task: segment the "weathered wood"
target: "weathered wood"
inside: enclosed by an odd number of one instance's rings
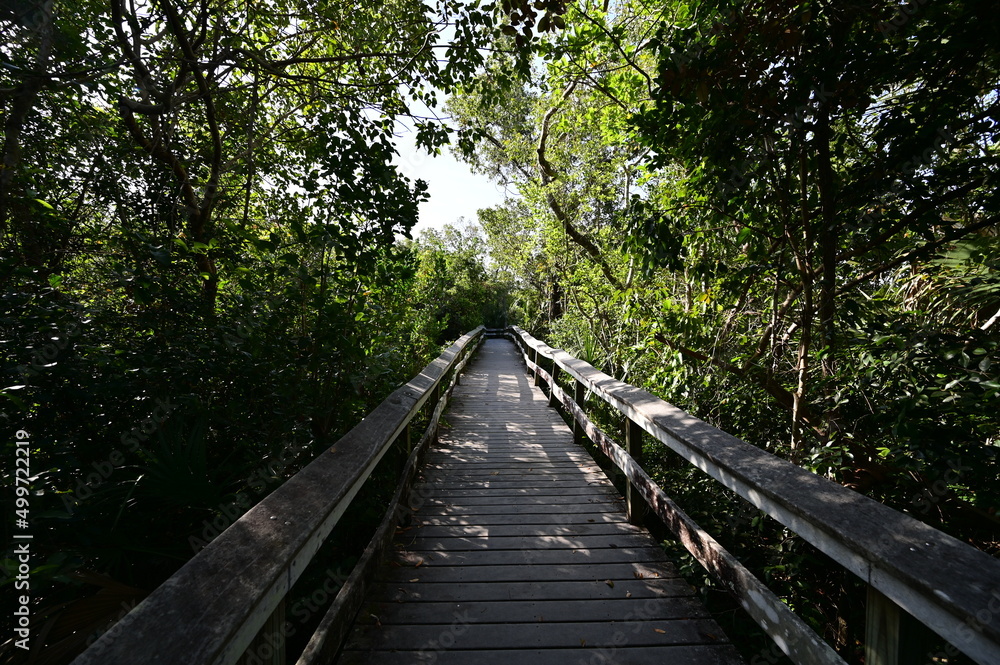
[[[440,506],[457,506],[465,508],[472,508],[476,506],[499,505],[517,506],[528,505],[534,505],[555,506],[565,504],[587,504],[610,503],[616,502],[618,498],[602,493],[596,496],[592,493],[588,495],[558,495],[499,497],[434,497],[425,501],[423,505]]]
[[[659,547],[649,546],[638,548],[612,548],[591,550],[577,549],[544,550],[530,553],[513,550],[476,550],[441,552],[410,550],[399,554],[394,560],[416,567],[429,564],[482,566],[487,565],[524,565],[530,561],[531,565],[546,565],[588,563],[592,564],[619,563],[666,562],[666,557]]]
[[[421,517],[447,515],[474,515],[478,516],[511,514],[511,505],[480,505],[472,506],[450,505],[424,506],[419,512]],[[603,506],[595,502],[582,505],[564,505],[559,508],[559,515],[570,515],[578,513],[590,513],[605,508],[616,506],[616,502],[606,501]],[[525,504],[516,507],[518,514],[524,516],[534,514],[545,515],[552,512],[552,506],[533,504]]]
[[[550,396],[564,393],[543,368],[535,372],[546,385],[545,393],[532,387],[533,379],[518,371],[508,344],[489,341],[457,391],[438,445],[428,452],[410,526],[398,530],[394,552],[359,619],[359,629],[343,648],[342,663],[364,654],[364,661],[381,663],[403,652],[408,663],[441,659],[442,653],[422,654],[421,647],[447,627],[452,607],[477,608],[482,614],[443,648],[459,650],[463,663],[479,662],[496,652],[519,653],[541,646],[555,654],[576,645],[575,659],[590,657],[579,641],[609,639],[630,622],[644,630],[628,644],[629,653],[656,644],[664,659],[683,652],[699,663],[740,663],[732,651],[711,651],[726,642],[722,632],[693,601],[693,589],[679,577],[648,532],[627,523],[618,492],[591,458],[572,443],[572,433],[555,411],[547,408],[526,418],[521,410],[523,403],[546,405]],[[677,652],[678,642],[703,645],[708,651]],[[483,385],[492,386],[496,394],[488,400],[481,399]],[[507,370],[489,365],[506,357]],[[636,621],[636,613],[645,607],[650,613]],[[582,611],[580,603],[591,603],[595,608]],[[618,614],[608,616],[607,607],[617,608]],[[673,610],[663,609],[672,602],[679,603]]]
[[[600,469],[593,461],[587,462],[568,460],[549,461],[529,458],[518,460],[502,454],[497,458],[495,465],[483,460],[464,460],[460,458],[448,463],[436,462],[427,464],[428,474],[444,473],[464,477],[496,476],[523,473],[533,473],[558,474],[577,469],[590,473],[599,473]]]
[[[455,363],[464,348],[480,336],[482,327],[462,337],[413,379],[393,393],[340,440],[240,518],[75,660],[74,665],[184,663],[192,665],[230,665],[237,662],[321,545],[377,463]]]
[[[936,650],[933,636],[912,617],[880,592],[869,586],[867,595],[866,614],[865,665],[908,665],[912,663],[925,663]]]
[[[588,487],[593,487],[597,481],[586,478],[572,478],[547,476],[543,478],[535,477],[523,477],[519,479],[502,479],[498,476],[491,479],[465,480],[449,480],[445,475],[431,479],[425,479],[426,484],[446,489],[471,489],[494,488],[521,489],[525,488],[532,489],[536,488],[544,492],[547,488]]]
[[[682,645],[667,647],[628,647],[627,642],[630,628],[626,626],[622,630],[621,639],[626,641],[626,646],[612,647],[588,648],[585,643],[570,649],[527,649],[484,651],[476,652],[475,665],[573,665],[592,663],[625,663],[633,665],[729,665],[740,662],[736,651],[731,645]],[[415,651],[380,652],[378,665],[412,665],[423,662],[432,662],[436,665],[470,665],[468,652],[440,648],[440,641]],[[346,651],[339,662],[343,665],[371,665],[372,661],[367,651]],[[451,629],[447,625],[442,627],[441,635],[448,635]],[[455,633],[462,629],[460,625],[455,628]]]
[[[615,622],[543,623],[517,625],[469,623],[456,637],[450,649],[494,651],[509,646],[512,629],[518,633],[519,642],[526,648],[578,648],[582,643],[597,647],[614,647],[613,636],[623,631]],[[634,646],[706,644],[712,641],[708,634],[717,629],[714,622],[696,619],[672,620],[659,619],[634,622],[628,642]],[[358,648],[416,650],[440,636],[441,626],[421,625],[391,626],[371,626],[361,634],[352,646]]]
[[[601,621],[620,623],[634,608],[628,598],[619,598],[597,603],[580,600],[548,601],[517,601],[461,603],[415,603],[394,607],[384,602],[373,602],[366,605],[367,614],[359,617],[359,623],[373,623],[376,616],[383,625],[404,624],[408,625],[431,624],[449,624],[453,619],[456,611],[466,612],[474,623],[500,623],[509,624],[528,620],[541,623],[547,621],[578,622]],[[709,616],[702,603],[692,596],[649,600],[642,605],[642,616],[646,619],[666,619],[705,618]]]
[[[240,658],[239,665],[285,665],[286,658],[285,604],[283,600],[274,610],[248,648]]]
[[[439,537],[426,538],[418,535],[410,539],[403,536],[403,540],[409,549],[420,549],[438,551],[484,550],[498,550],[509,549],[514,550],[583,549],[590,550],[606,548],[631,547],[640,547],[650,543],[648,533],[629,535],[555,536],[520,536],[500,537],[491,535],[486,537],[461,537],[457,538]]]
[[[554,565],[530,564],[509,564],[472,566],[468,565],[446,566],[431,564],[422,566],[419,570],[404,568],[388,571],[384,578],[386,582],[408,582],[414,578],[426,583],[491,582],[517,582],[558,580],[563,581],[626,580],[642,577],[657,578],[664,576],[662,562],[647,563],[615,562],[598,564],[579,561],[571,564]],[[566,620],[562,617],[551,617],[561,621]]]
[[[439,488],[435,490],[434,495],[442,500],[451,497],[488,497],[527,496],[539,497],[552,496],[588,496],[593,494],[595,488],[590,485],[575,487],[552,487],[550,483],[541,488],[490,488],[468,489],[445,489]],[[612,489],[605,489],[602,493],[617,497],[617,491]],[[598,489],[599,494],[603,491]]]
[[[626,523],[586,523],[582,524],[540,524],[498,525],[490,527],[479,525],[420,526],[421,537],[465,537],[544,536],[560,535],[571,536],[584,535],[637,534],[644,533],[641,529]]]
[[[532,353],[531,362],[529,365],[529,369],[533,370],[533,385],[537,387],[541,384],[540,371],[540,367],[538,361],[538,351],[533,349]]]
[[[461,465],[466,465],[470,467],[495,465],[499,468],[509,467],[521,464],[527,464],[538,465],[544,468],[557,468],[567,466],[593,464],[593,459],[584,453],[567,451],[553,456],[545,456],[525,454],[507,453],[503,451],[494,451],[494,456],[490,457],[479,452],[471,453],[453,449],[450,455],[436,454],[427,458],[427,463],[437,469],[457,468]]]
[[[436,397],[433,410],[424,433],[415,450],[411,450],[407,439],[409,454],[398,485],[381,522],[359,561],[333,601],[295,665],[315,665],[328,662],[335,656],[350,628],[351,622],[361,606],[374,572],[386,553],[396,528],[408,510],[404,500],[409,492],[423,454],[430,443],[436,439],[439,422],[454,388],[459,382],[460,374],[473,350],[454,366],[452,379],[446,390],[442,392],[439,384],[435,389]],[[407,424],[406,431],[408,436],[411,426]]]
[[[625,442],[625,451],[635,462],[640,468],[642,464],[642,429],[635,423],[626,417],[624,422]],[[630,478],[626,485],[626,504],[629,521],[633,523],[640,523],[644,513],[644,503],[637,494],[634,483]]]
[[[556,407],[559,403],[559,402],[555,394],[555,389],[558,385],[559,365],[553,365],[549,381],[549,392],[548,407]]]
[[[901,665],[899,658],[900,644],[900,609],[890,600],[879,591],[869,586],[866,607],[867,611],[865,649],[865,665]]]
[[[464,601],[557,600],[581,599],[598,600],[620,598],[643,599],[691,595],[692,591],[687,582],[673,577],[648,580],[621,580],[612,587],[604,580],[568,581],[495,582],[442,584],[415,582],[384,584],[375,585],[371,598],[398,602],[419,601]]]
[[[640,495],[695,558],[729,589],[749,614],[755,619],[782,650],[798,663],[842,665],[844,661],[762,583],[688,516],[658,487],[629,454],[604,432],[590,421],[575,402],[563,391],[559,396],[565,408],[584,428],[588,436],[613,463],[624,472],[630,488],[635,488],[638,502]]]
[[[435,409],[430,423],[416,449],[411,450],[401,476],[401,482],[389,504],[389,508],[375,533],[349,577],[340,590],[295,665],[312,665],[327,662],[335,656],[350,628],[350,623],[362,604],[371,578],[377,566],[381,562],[394,535],[398,520],[399,507],[415,476],[420,455],[433,437],[440,411]]]
[[[587,391],[585,385],[574,378],[574,391],[573,400],[585,415],[586,413],[586,399]],[[582,424],[574,417],[572,426],[574,438],[574,443],[578,445],[583,445],[585,438],[584,430]]]
[[[981,664],[1000,662],[1000,561],[923,523],[748,444],[684,412],[645,391],[619,381],[560,350],[545,345],[518,328],[513,330],[536,356],[551,357],[559,367],[691,463],[786,526],[890,598],[924,624]]]
[[[524,515],[517,514],[477,515],[474,524],[487,526],[511,524],[554,524],[611,523],[627,522],[624,514],[601,512],[592,512],[588,513],[551,515],[540,514]],[[439,515],[418,515],[421,524],[429,525],[469,524],[469,517],[460,515]]]

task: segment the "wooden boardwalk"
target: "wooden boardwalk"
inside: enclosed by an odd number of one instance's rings
[[[539,389],[533,387],[510,341],[487,339],[457,387],[437,445],[428,451],[415,494],[418,505],[410,525],[397,533],[393,555],[380,569],[378,580],[340,657],[339,663],[405,664],[540,665],[615,663],[690,665],[736,664],[743,661],[647,532],[628,523],[617,491],[586,451],[573,443],[572,433]]]

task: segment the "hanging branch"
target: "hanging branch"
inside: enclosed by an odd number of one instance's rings
[[[546,112],[542,120],[538,143],[536,148],[537,164],[542,186],[545,190],[546,201],[550,209],[569,237],[584,250],[587,254],[599,267],[607,280],[614,286],[619,289],[623,288],[621,281],[616,277],[597,246],[578,230],[557,200],[549,185],[555,181],[558,176],[546,157],[546,146],[553,117],[560,110],[562,105],[574,91],[578,82],[573,80],[565,89],[559,101]]]

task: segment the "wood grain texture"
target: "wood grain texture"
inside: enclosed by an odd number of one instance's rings
[[[627,522],[622,497],[589,455],[573,441],[573,434],[520,365],[514,347],[506,340],[486,340],[455,391],[436,445],[431,448],[411,498],[412,521],[397,531],[394,551],[380,570],[339,663],[512,663],[658,662],[733,665],[742,660],[646,531]]]

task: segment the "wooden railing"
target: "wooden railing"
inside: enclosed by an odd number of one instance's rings
[[[732,555],[703,530],[655,484],[641,466],[641,435],[645,432],[785,526],[868,583],[866,665],[924,665],[930,658],[911,661],[900,655],[901,608],[981,665],[1000,665],[1000,561],[925,524],[779,458],[707,424],[642,389],[623,383],[561,350],[549,347],[518,327],[507,328],[507,336],[519,346],[536,385],[544,384],[551,405],[561,405],[572,419],[576,438],[588,437],[628,477],[627,505],[630,516],[636,516],[639,500],[647,503],[699,562],[721,582],[790,659],[801,665],[844,664],[842,658]],[[588,391],[601,398],[624,416],[624,448],[593,424],[586,414],[585,397]],[[557,384],[561,372],[572,378],[574,388],[572,397]]]
[[[240,661],[249,648],[255,654],[245,662],[284,664],[284,598],[384,455],[398,439],[410,452],[397,492],[371,543],[327,611],[296,665],[310,665],[331,660],[362,601],[367,581],[393,534],[398,508],[416,468],[419,454],[436,435],[438,421],[461,370],[482,337],[482,326],[462,337],[404,386],[397,389],[346,435],[240,518],[72,662],[76,665],[150,664],[231,665]],[[425,408],[431,411],[428,424],[417,446],[410,446],[410,422]]]

